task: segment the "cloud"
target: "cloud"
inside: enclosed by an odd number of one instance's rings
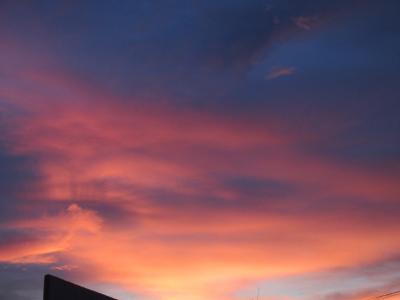
[[[316,22],[318,20],[314,17],[308,17],[300,16],[295,18],[294,17],[293,23],[298,27],[305,30],[311,30],[313,26]]]
[[[339,293],[335,293],[324,298],[324,299],[329,300],[342,300],[346,299],[355,300],[372,299],[370,300],[377,299],[387,299],[396,300],[400,299],[399,295],[400,291],[385,292],[383,288],[388,288],[384,286],[385,287],[379,287],[381,288],[376,290],[372,289],[367,289],[352,293],[343,293],[345,294]]]
[[[317,298],[318,299],[335,300],[344,299],[381,299],[390,298],[397,299],[399,292],[400,276],[399,272],[400,268],[399,260],[399,256],[395,256],[375,262],[371,264],[362,265],[351,268],[340,268],[336,270],[332,270],[324,275],[320,276],[322,278],[326,277],[329,278],[336,277],[342,281],[346,281],[347,283],[342,289],[338,288],[335,292],[329,292]],[[370,282],[366,287],[364,282]]]
[[[400,249],[398,220],[399,210],[398,170],[376,163],[373,168],[336,160],[326,153],[316,153],[303,146],[311,143],[342,142],[336,137],[352,126],[318,110],[318,116],[310,114],[299,123],[288,109],[284,117],[266,109],[248,114],[235,114],[228,110],[218,112],[209,107],[194,109],[184,105],[176,105],[165,94],[155,102],[105,91],[102,87],[61,69],[43,68],[52,59],[47,54],[36,61],[14,65],[8,61],[12,55],[2,59],[6,80],[0,82],[1,113],[6,116],[3,128],[4,149],[0,158],[5,167],[0,170],[0,175],[16,186],[10,196],[16,203],[2,199],[2,206],[16,206],[2,221],[2,237],[7,237],[0,245],[0,260],[14,266],[44,266],[81,282],[117,285],[133,293],[139,292],[149,298],[172,299],[236,299],[236,291],[261,280],[300,275],[326,270],[364,266],[398,253]],[[252,5],[243,4],[228,10],[206,6],[203,17],[210,17],[210,40],[220,41],[204,55],[210,59],[214,55],[226,58],[224,63],[247,62],[269,39],[268,22]],[[271,71],[271,79],[292,74],[295,70],[289,67]],[[280,17],[281,22],[293,26],[291,13]],[[16,57],[25,57],[22,45],[11,51]],[[329,128],[319,129],[329,117]],[[244,23],[237,22],[236,16],[240,16]],[[169,45],[179,49],[173,40]],[[162,46],[157,51],[168,53]],[[213,31],[215,23],[222,26]]]
[[[323,23],[327,18],[331,18],[339,14],[343,11],[352,10],[359,3],[355,1],[317,1],[313,0],[299,1],[266,1],[246,1],[221,2],[217,3],[205,1],[199,7],[203,13],[198,21],[204,26],[211,29],[207,32],[207,38],[211,47],[205,47],[203,51],[207,56],[207,60],[224,67],[250,66],[262,58],[268,56],[272,48],[276,45],[299,34],[298,28],[308,30]]]
[[[294,74],[296,70],[294,67],[276,67],[278,68],[273,68],[266,77],[267,80],[270,80],[275,79],[280,77],[289,76]]]
[[[0,89],[8,106],[23,113],[12,115],[8,121],[8,154],[33,157],[37,163],[36,171],[39,175],[36,188],[25,196],[46,212],[17,215],[3,225],[6,230],[29,233],[14,241],[0,245],[0,257],[3,262],[23,264],[45,264],[83,280],[115,284],[132,292],[165,299],[227,299],[239,288],[260,279],[312,272],[325,269],[366,264],[398,252],[400,243],[392,237],[398,233],[397,210],[382,215],[376,205],[390,208],[399,196],[396,176],[362,170],[301,151],[296,148],[304,136],[278,130],[279,120],[262,118],[244,121],[208,111],[199,111],[160,104],[144,104],[140,102],[127,102],[64,76],[40,74],[33,76],[28,74],[20,83],[40,91],[43,85],[52,86],[43,93],[32,93],[23,89]],[[49,202],[62,204],[50,211],[45,210]],[[114,207],[116,216],[110,218],[106,207]],[[358,211],[351,209],[357,203]],[[52,97],[58,94],[56,103]]]
[[[35,34],[42,38],[45,32],[52,37],[52,43],[61,45],[65,50],[72,51],[71,45],[79,39],[79,47],[74,47],[75,51],[74,59],[68,59],[69,66],[82,70],[82,66],[91,68],[98,73],[96,77],[103,77],[109,81],[109,72],[127,72],[124,67],[128,62],[131,68],[128,74],[142,84],[144,79],[151,78],[159,84],[163,81],[169,82],[170,78],[188,81],[192,78],[198,81],[198,76],[210,76],[213,72],[226,69],[241,69],[250,67],[261,58],[269,55],[272,47],[300,33],[297,27],[310,28],[310,22],[316,15],[321,24],[329,16],[335,16],[341,11],[351,10],[358,1],[318,1],[314,0],[298,1],[264,1],[260,0],[244,1],[208,1],[176,3],[170,5],[157,3],[144,5],[142,1],[135,2],[121,1],[119,5],[102,4],[88,3],[85,10],[75,4],[67,5],[55,3],[52,9],[42,4],[33,4],[29,6],[16,8],[9,4],[4,4],[3,11],[14,10],[21,15],[28,16],[33,19],[18,23],[7,15],[3,17],[20,32]],[[32,50],[38,54],[45,52],[46,42],[42,41],[43,46],[35,45]],[[97,62],[105,60],[108,55],[114,55],[113,60],[107,62],[107,68]],[[63,22],[65,17],[77,20],[74,26],[68,26],[68,22]],[[102,48],[103,52],[89,51],[91,47]],[[186,76],[195,66],[197,75]],[[90,21],[86,19],[87,10],[93,12]],[[102,16],[105,11],[109,14],[109,19]],[[36,16],[42,14],[48,15],[45,19]],[[127,82],[141,88],[131,80]],[[96,37],[102,32],[102,40]],[[169,63],[178,60],[179,64]],[[154,24],[163,24],[162,28]],[[110,47],[110,38],[114,43]],[[114,82],[122,78],[113,78]],[[219,71],[218,76],[223,76]]]
[[[82,210],[77,204],[71,204],[67,209],[65,213],[49,216],[43,216],[39,218],[15,220],[7,222],[3,225],[3,230],[10,230],[24,232],[29,232],[22,238],[2,244],[0,248],[0,261],[10,263],[20,263],[25,264],[29,263],[44,264],[50,264],[56,261],[56,255],[60,252],[65,251],[70,245],[70,241],[74,239],[77,235],[89,233],[92,234],[99,231],[101,221],[93,212],[86,210]]]

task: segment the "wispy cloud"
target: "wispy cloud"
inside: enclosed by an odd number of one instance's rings
[[[299,28],[306,30],[311,30],[312,28],[316,23],[318,19],[315,17],[310,17],[300,16],[293,19],[294,24]]]
[[[189,6],[154,8],[151,3],[122,11],[127,18],[118,26],[110,26],[102,12],[108,12],[107,6],[91,11],[90,18],[97,26],[89,26],[87,15],[71,19],[84,22],[64,29],[64,18],[52,17],[42,19],[58,22],[56,33],[53,44],[59,56],[79,48],[83,53],[73,52],[65,61],[31,47],[24,37],[13,43],[4,38],[0,44],[2,73],[0,83],[1,137],[0,262],[8,266],[60,272],[70,279],[97,284],[109,284],[150,299],[198,300],[205,299],[231,300],[241,298],[236,292],[259,282],[315,274],[335,274],[335,270],[360,268],[359,273],[366,272],[365,266],[382,261],[392,266],[397,262],[386,259],[400,253],[399,230],[399,172],[394,150],[385,144],[383,160],[375,139],[372,148],[363,138],[366,131],[357,117],[341,106],[318,97],[332,91],[313,83],[307,93],[299,93],[297,81],[283,99],[270,91],[281,85],[253,83],[251,76],[239,82],[237,72],[223,67],[225,77],[214,81],[207,76],[208,91],[184,84],[187,77],[195,83],[206,81],[193,69],[213,77],[208,61],[224,67],[251,60],[254,54],[296,31],[296,26],[306,30],[313,26],[309,13],[334,11],[346,1],[306,1],[288,11],[286,3],[278,1],[267,10],[263,8],[265,3],[198,1],[195,11]],[[368,286],[376,277],[369,276],[352,290],[340,290],[342,280],[327,278],[332,285],[322,296],[343,299],[372,294]],[[296,68],[282,64],[264,76],[268,81],[295,74]],[[110,83],[110,72],[118,77],[125,89],[106,89],[101,72]],[[299,299],[296,294],[280,293],[270,284],[269,299]],[[372,153],[370,163],[359,162],[352,151],[355,144],[360,149],[357,154]],[[131,84],[138,88],[145,80],[149,94],[131,92]],[[378,285],[388,290],[393,277],[381,277]],[[155,25],[148,24],[148,8],[157,15]],[[198,93],[205,97],[198,102],[189,97]],[[373,134],[386,132],[373,123]],[[338,154],[339,150],[352,152],[346,159]],[[35,39],[31,43],[41,49],[45,44]],[[159,83],[164,81],[168,89],[159,89]],[[332,286],[342,294],[332,294]],[[384,106],[380,98],[375,105]],[[178,80],[177,72],[185,75]]]
[[[399,196],[396,177],[369,172],[297,151],[295,145],[301,141],[301,136],[278,130],[279,120],[239,122],[217,114],[169,107],[162,104],[127,103],[116,97],[85,87],[84,83],[76,83],[53,76],[28,77],[38,86],[45,85],[49,77],[56,92],[67,90],[73,101],[53,102],[51,92],[39,95],[12,89],[2,90],[7,95],[8,103],[25,113],[9,119],[10,138],[8,148],[11,154],[37,157],[39,178],[37,192],[28,196],[43,209],[49,202],[65,204],[63,210],[30,218],[24,215],[4,224],[6,230],[31,232],[27,238],[0,246],[0,257],[3,262],[47,264],[67,272],[84,274],[92,280],[117,284],[128,290],[169,299],[225,299],[245,282],[258,279],[366,263],[378,259],[390,249],[395,252],[400,249],[400,242],[392,237],[400,228],[389,216],[374,219],[386,227],[370,224],[368,206],[380,199],[380,205],[387,205]],[[339,199],[362,199],[367,208],[354,212],[346,208],[350,204]],[[99,204],[105,204],[120,212],[120,218],[111,218]],[[362,247],[363,251],[355,253],[353,249]],[[95,210],[85,207],[98,205]],[[73,269],[62,266],[80,266]],[[257,188],[262,181],[263,189]],[[281,187],[287,187],[284,194]],[[332,202],[323,199],[337,199]]]
[[[272,80],[280,77],[289,76],[294,74],[296,70],[296,68],[292,67],[278,67],[274,68],[267,74],[266,79],[268,80]]]

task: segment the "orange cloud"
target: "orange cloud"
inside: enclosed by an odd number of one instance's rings
[[[86,90],[84,85],[55,76],[25,76],[21,77],[38,91],[49,81],[52,87],[44,93],[31,94],[30,90],[0,87],[1,92],[8,105],[21,112],[7,118],[9,150],[12,154],[33,156],[38,160],[39,191],[25,196],[36,203],[50,201],[68,204],[66,211],[33,217],[16,218],[5,224],[5,229],[32,232],[32,237],[0,247],[0,261],[15,263],[47,263],[56,268],[85,276],[87,280],[117,284],[133,292],[140,292],[156,299],[232,299],[234,290],[253,281],[338,267],[362,265],[398,253],[400,241],[392,238],[399,232],[399,223],[389,218],[370,219],[367,212],[348,211],[353,198],[367,206],[376,204],[389,205],[395,203],[399,196],[396,177],[376,172],[372,173],[297,150],[298,137],[278,130],[274,121],[239,120],[212,113],[173,108],[167,105],[134,103],[91,89]],[[294,187],[294,191],[284,189],[285,194],[259,193],[250,185],[250,193],[242,193],[219,177],[240,176],[267,182],[282,182]],[[120,217],[108,217],[106,208],[88,209],[86,205],[107,205],[118,210]],[[62,89],[60,99],[53,97]]]
[[[84,210],[75,204],[71,204],[67,209],[65,213],[51,216],[43,216],[37,219],[27,220],[28,219],[11,221],[3,226],[4,229],[23,230],[32,231],[36,235],[28,239],[23,239],[19,241],[0,247],[0,261],[18,263],[51,263],[56,261],[54,255],[69,248],[71,239],[77,235],[98,232],[101,225],[101,221],[97,215],[93,211]]]
[[[294,74],[296,70],[294,67],[279,67],[272,69],[266,77],[267,80],[270,80],[285,76],[288,76]]]

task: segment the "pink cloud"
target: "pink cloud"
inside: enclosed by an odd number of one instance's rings
[[[295,73],[296,69],[293,67],[279,67],[272,69],[266,77],[267,80],[270,80],[285,76],[289,76]]]
[[[306,30],[311,30],[317,21],[317,18],[315,17],[310,17],[300,16],[293,19],[294,24],[299,28]]]
[[[38,192],[25,196],[36,203],[50,201],[69,204],[61,212],[30,217],[18,217],[4,225],[6,229],[32,232],[32,237],[0,246],[0,261],[12,263],[43,263],[84,276],[89,280],[117,284],[126,289],[162,299],[231,299],[235,290],[255,280],[368,263],[399,252],[400,241],[394,238],[400,229],[398,222],[388,218],[369,219],[368,215],[355,211],[344,210],[334,199],[362,199],[363,204],[389,205],[399,198],[398,176],[370,172],[298,150],[295,146],[303,137],[279,130],[281,122],[272,117],[257,119],[233,119],[221,114],[172,107],[165,104],[144,104],[139,101],[128,102],[62,75],[35,74],[27,71],[15,75],[21,87],[10,88],[0,84],[0,93],[6,104],[21,113],[13,115],[11,111],[7,123],[8,152],[37,158]],[[238,192],[214,178],[212,174],[227,174],[293,184],[298,190],[283,197],[256,195],[242,200]],[[90,203],[109,205],[129,217],[108,219],[106,211],[85,208]],[[239,206],[254,200],[271,202],[272,208]],[[269,79],[292,74],[295,68],[277,69]],[[327,209],[313,209],[312,204],[327,205]],[[293,213],[286,210],[288,206],[301,208]],[[167,192],[184,200],[168,199]],[[151,196],[160,190],[161,196]],[[302,204],[310,209],[301,210]]]

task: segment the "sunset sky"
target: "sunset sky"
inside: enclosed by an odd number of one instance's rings
[[[0,300],[41,300],[44,274],[50,273],[107,294],[120,300],[248,300],[257,298],[261,300],[363,300],[400,290],[400,4],[397,0],[180,0],[56,1],[0,0]]]

